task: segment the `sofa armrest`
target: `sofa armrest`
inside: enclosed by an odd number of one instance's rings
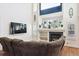
[[[60,40],[53,41],[48,44],[48,55],[58,56],[61,55],[61,51],[64,45],[65,41],[63,38],[58,39]]]

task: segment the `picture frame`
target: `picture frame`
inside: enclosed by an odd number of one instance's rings
[[[75,25],[73,24],[68,24],[68,36],[74,37],[75,35]]]

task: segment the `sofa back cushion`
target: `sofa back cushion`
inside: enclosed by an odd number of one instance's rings
[[[28,42],[22,42],[20,43],[20,47],[19,48],[22,53],[23,56],[37,56],[46,55],[47,53],[46,52],[47,46],[45,44],[38,42],[34,41],[30,41]]]
[[[22,54],[20,50],[19,51],[19,47],[20,45],[19,46],[20,42],[24,41],[23,40],[17,39],[13,39],[12,42],[12,48],[15,56],[21,56]],[[25,48],[25,50],[26,50],[26,49]]]

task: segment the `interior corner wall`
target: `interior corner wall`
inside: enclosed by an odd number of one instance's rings
[[[0,3],[0,37],[5,37],[14,38],[26,40],[28,39],[31,40],[32,38],[32,4],[30,3]],[[27,25],[27,33],[15,34],[14,35],[8,34],[10,33],[9,29],[10,25],[10,21],[11,22],[23,23]]]

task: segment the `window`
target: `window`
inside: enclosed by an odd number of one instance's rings
[[[40,3],[39,5],[40,15],[48,14],[58,12],[62,11],[62,4],[60,3]]]

